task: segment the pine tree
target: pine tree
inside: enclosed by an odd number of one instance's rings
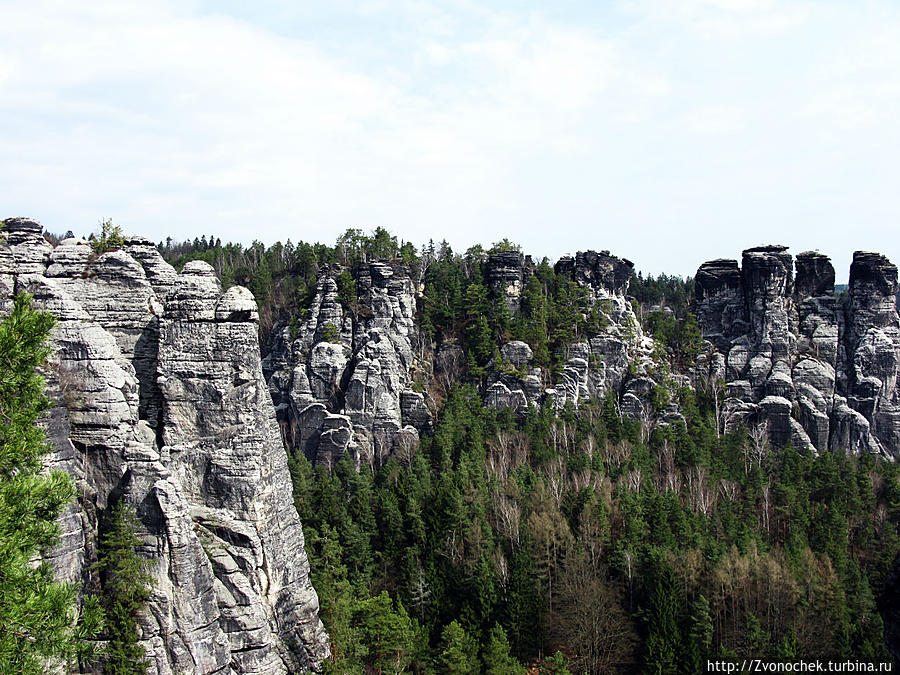
[[[645,668],[643,672],[661,675],[677,672],[677,653],[680,642],[680,632],[678,628],[678,615],[680,600],[673,572],[666,562],[657,559],[652,565],[649,574],[652,579],[647,606],[644,613],[648,634],[644,649]]]
[[[47,339],[54,321],[51,315],[34,310],[29,295],[22,294],[15,298],[11,313],[0,324],[0,673],[43,673],[46,660],[70,661],[89,655],[89,641],[100,629],[101,617],[93,601],[86,601],[80,624],[76,624],[75,586],[55,581],[53,568],[46,562],[32,564],[56,542],[59,530],[56,520],[64,507],[75,496],[71,478],[60,470],[41,474],[41,459],[49,450],[43,432],[36,422],[50,405],[44,393],[44,381],[37,371],[44,365],[49,354]]]
[[[510,647],[506,633],[500,625],[495,624],[490,633],[488,641],[483,653],[484,669],[485,675],[524,675],[526,668],[510,655]]]
[[[141,543],[136,534],[137,522],[132,508],[121,501],[111,508],[108,531],[101,537],[96,568],[100,575],[103,603],[107,618],[106,632],[108,637],[105,671],[111,675],[144,675],[149,665],[143,648],[138,642],[138,632],[135,620],[137,613],[149,598],[153,579],[146,571],[147,561],[136,553],[136,548]]]
[[[444,628],[442,635],[442,649],[438,659],[438,671],[447,675],[474,675],[482,671],[477,656],[477,642],[470,636],[466,632],[458,622],[453,621]]]
[[[378,596],[361,601],[358,605],[354,617],[354,623],[360,632],[363,642],[368,648],[369,653],[367,661],[377,672],[402,673],[414,659],[420,631],[417,622],[409,617],[403,605],[398,601],[394,611],[392,600],[386,591],[382,591]]]
[[[701,593],[693,603],[688,634],[688,642],[687,667],[685,671],[690,673],[701,672],[705,669],[707,660],[710,654],[713,634],[713,625],[710,613],[710,606],[706,597]]]

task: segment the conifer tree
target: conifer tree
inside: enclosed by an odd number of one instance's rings
[[[480,664],[477,655],[477,644],[473,638],[469,636],[458,622],[453,621],[444,628],[442,635],[442,650],[439,656],[438,663],[439,672],[449,675],[474,675],[481,672]]]
[[[149,598],[152,578],[146,571],[147,561],[138,555],[135,548],[141,543],[136,534],[137,524],[133,509],[121,501],[112,507],[107,532],[101,537],[96,568],[100,575],[103,592],[103,603],[107,619],[106,631],[108,639],[105,667],[105,672],[111,675],[144,675],[149,664],[145,659],[145,651],[139,643],[136,616],[143,605]]]
[[[56,581],[52,566],[46,562],[32,564],[56,542],[59,531],[56,519],[75,495],[71,478],[62,471],[41,472],[41,459],[49,450],[43,432],[37,423],[41,413],[50,406],[44,392],[44,381],[38,371],[45,363],[50,351],[47,340],[54,321],[49,314],[37,311],[32,307],[30,295],[21,294],[14,299],[12,311],[0,324],[0,673],[43,673],[47,662],[70,661],[90,655],[90,639],[97,635],[102,617],[93,601],[86,601],[80,623],[76,623],[76,593],[73,585]]]
[[[510,655],[510,648],[506,633],[500,625],[495,624],[490,633],[488,641],[483,653],[484,669],[485,675],[524,675],[526,669],[515,658]]]

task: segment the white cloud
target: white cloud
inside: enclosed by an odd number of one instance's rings
[[[691,132],[698,134],[713,135],[733,133],[739,130],[743,124],[743,114],[737,107],[725,105],[714,105],[700,108],[691,111],[685,116],[684,123]]]
[[[612,46],[584,32],[533,18],[515,24],[501,37],[489,31],[453,49],[429,42],[424,49],[433,62],[446,66],[457,56],[462,70],[444,90],[444,99],[433,99],[303,41],[277,37],[229,17],[183,15],[174,6],[112,3],[76,8],[64,3],[47,3],[36,13],[0,8],[0,34],[7,50],[19,59],[1,114],[17,118],[31,136],[5,139],[27,163],[47,171],[47,181],[77,182],[87,188],[70,210],[88,209],[114,196],[106,194],[111,167],[124,167],[146,190],[120,206],[130,218],[162,219],[168,209],[165,194],[175,182],[180,190],[258,204],[263,219],[279,217],[334,228],[390,216],[395,203],[424,215],[450,189],[465,196],[470,208],[461,210],[460,218],[485,207],[506,189],[502,179],[512,168],[509,153],[567,153],[576,150],[585,115],[604,92],[623,109],[647,94],[630,82],[631,72]],[[38,189],[13,175],[5,175],[10,185]],[[658,77],[649,84],[652,96],[662,91]],[[244,214],[244,207],[219,212]],[[46,126],[34,120],[48,117]]]
[[[621,5],[626,10],[640,15],[650,21],[678,25],[695,33],[702,38],[717,40],[730,40],[775,35],[804,24],[817,5],[805,1],[745,0],[622,0]]]
[[[691,272],[700,261],[699,240],[716,255],[737,254],[742,244],[721,242],[747,231],[779,237],[808,218],[852,219],[873,223],[900,212],[888,180],[898,148],[898,13],[887,8],[857,17],[851,6],[753,0],[632,0],[622,12],[586,20],[544,12],[490,10],[470,1],[340,4],[354,20],[321,40],[315,27],[276,34],[252,18],[207,14],[178,3],[101,1],[85,4],[47,0],[0,5],[0,179],[5,215],[29,212],[57,230],[89,228],[106,215],[155,238],[193,236],[215,230],[222,238],[331,240],[344,228],[386,225],[408,240],[447,237],[462,246],[510,237],[548,256],[579,248],[608,248],[635,259],[644,270]],[[817,246],[817,229],[799,247]]]

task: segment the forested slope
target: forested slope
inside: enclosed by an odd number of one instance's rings
[[[888,659],[882,615],[893,611],[885,589],[900,548],[900,476],[889,441],[841,444],[835,416],[818,448],[801,413],[801,396],[816,397],[796,376],[785,384],[778,363],[826,362],[793,316],[809,304],[790,272],[778,276],[783,253],[760,264],[772,273],[759,284],[784,310],[785,357],[772,350],[772,314],[760,315],[769,368],[740,400],[743,371],[716,370],[716,338],[704,339],[709,321],[697,321],[693,279],[635,276],[630,261],[591,251],[556,263],[533,260],[508,241],[456,255],[445,243],[415,249],[380,229],[371,236],[350,230],[334,245],[223,246],[211,240],[159,246],[176,267],[196,258],[210,262],[225,283],[247,283],[259,299],[266,372],[289,453],[295,500],[304,526],[314,582],[331,639],[333,672],[509,672],[538,665],[547,672],[700,672],[713,657]],[[851,409],[852,439],[877,439],[875,417]],[[777,394],[797,407],[784,419],[772,416],[768,388],[778,385]],[[759,274],[751,264],[743,278],[749,295]],[[834,305],[816,298],[817,317]],[[897,308],[880,330],[892,334]],[[877,396],[893,396],[885,379]]]

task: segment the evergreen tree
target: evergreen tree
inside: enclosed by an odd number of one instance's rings
[[[438,660],[438,666],[439,672],[449,675],[475,675],[481,672],[480,665],[477,654],[477,643],[471,638],[457,621],[453,621],[445,627],[442,636],[442,648]]]
[[[701,593],[693,603],[688,634],[687,656],[684,671],[686,673],[699,673],[705,670],[707,661],[710,655],[713,633],[713,627],[709,603],[706,597]]]
[[[483,653],[484,671],[485,675],[525,675],[527,669],[510,655],[510,648],[506,633],[500,625],[495,624],[490,633],[488,641]]]
[[[107,618],[106,631],[108,639],[105,667],[105,671],[111,675],[143,675],[149,666],[143,647],[139,644],[136,617],[138,612],[150,597],[150,590],[153,579],[147,572],[147,561],[135,551],[142,541],[136,536],[137,522],[132,508],[121,501],[112,507],[107,531],[101,536],[96,568],[99,573],[103,591],[102,599]]]
[[[419,627],[417,622],[409,617],[402,604],[398,602],[395,611],[390,597],[386,591],[382,591],[378,596],[361,601],[357,606],[354,616],[354,623],[360,632],[362,640],[368,649],[367,663],[379,673],[401,673],[405,671],[416,656],[416,648],[419,642]]]
[[[659,675],[666,675],[677,672],[678,652],[680,645],[680,632],[678,628],[678,615],[680,604],[680,599],[673,572],[667,563],[661,560],[656,560],[651,563],[648,575],[651,584],[647,605],[644,612],[644,617],[648,632],[644,650],[645,666],[644,672]]]
[[[90,655],[89,640],[98,633],[102,616],[93,600],[86,601],[81,622],[76,625],[75,586],[55,581],[53,568],[48,562],[33,563],[57,541],[59,530],[56,520],[64,507],[75,496],[71,478],[61,471],[41,472],[41,459],[49,450],[43,432],[37,423],[41,413],[50,406],[44,394],[44,380],[38,373],[49,355],[48,336],[54,322],[51,315],[33,309],[30,296],[23,294],[14,299],[12,311],[0,324],[0,673],[43,673],[46,660],[69,661]]]

